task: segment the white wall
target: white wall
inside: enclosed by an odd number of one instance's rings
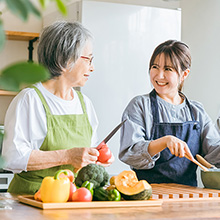
[[[182,40],[187,43],[190,47],[192,56],[192,65],[191,72],[188,79],[185,81],[184,91],[190,99],[198,100],[203,104],[206,110],[213,120],[216,120],[217,115],[220,109],[220,99],[218,95],[220,94],[220,88],[219,84],[220,80],[220,74],[219,65],[220,59],[219,55],[220,47],[220,0],[181,0],[182,16]]]
[[[148,65],[150,57],[155,47],[160,43],[171,38],[180,40],[180,31],[181,14],[179,10],[171,10],[152,7],[147,7],[136,5],[132,5],[115,3],[91,1],[85,0],[82,5],[82,14],[81,18],[82,24],[90,30],[94,36],[94,61],[95,71],[91,75],[89,80],[81,90],[85,94],[91,99],[96,110],[99,121],[98,134],[100,141],[120,122],[122,114],[131,99],[138,95],[150,92],[152,88],[150,82],[148,71]],[[119,160],[118,156],[120,145],[120,132],[117,132],[113,138],[108,143],[108,145],[115,156],[116,160],[108,169],[108,172],[113,175],[130,168]],[[176,30],[174,27],[180,27]]]
[[[20,41],[7,41],[5,45],[4,50],[0,51],[0,69],[1,69],[10,64],[14,62],[28,60],[28,42]],[[5,30],[15,31],[34,32],[41,32],[42,28],[42,20],[37,18],[33,16],[30,16],[30,19],[25,23],[13,15],[8,11],[4,11],[1,16],[3,20]],[[161,0],[104,0],[102,1],[111,2],[131,4],[151,6],[169,8],[179,8],[179,2],[174,1],[168,2]],[[1,106],[0,113],[0,124],[3,124],[6,111],[11,100],[12,100],[13,96],[9,96],[1,97],[0,95],[0,102]],[[51,4],[46,10],[42,12],[45,16],[52,11],[56,10],[55,4]],[[33,60],[36,61],[36,43],[34,43]],[[80,0],[69,0],[68,4],[79,1]],[[36,6],[38,4],[38,0],[33,0]],[[1,4],[0,6],[0,11],[4,8]],[[100,1],[102,0],[95,0]]]
[[[220,98],[217,97],[220,92],[220,88],[219,84],[220,78],[219,67],[218,69],[219,60],[220,42],[219,44],[220,34],[220,0],[181,0],[182,18],[182,41],[186,42],[189,46],[191,51],[192,59],[192,65],[191,72],[188,78],[185,83],[184,88],[184,93],[190,98],[201,102],[204,106],[207,112],[213,120],[215,122],[218,113],[220,109]],[[199,177],[199,186],[203,186],[202,185],[201,181]],[[198,168],[198,178],[200,175],[200,171]]]

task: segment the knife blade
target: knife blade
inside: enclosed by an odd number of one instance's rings
[[[104,139],[97,147],[98,151],[99,150],[103,147],[99,145],[103,144],[101,143],[106,144],[108,142],[119,129],[125,122],[127,119],[125,119],[125,120],[115,127]]]

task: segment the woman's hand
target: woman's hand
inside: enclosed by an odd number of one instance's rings
[[[75,172],[81,168],[91,163],[96,163],[97,159],[98,159],[99,153],[97,149],[95,148],[74,148],[67,150],[68,158],[68,164],[71,164],[75,168],[74,172]]]
[[[169,135],[162,137],[155,140],[151,141],[148,147],[148,151],[151,156],[153,156],[160,152],[167,147],[173,155],[177,156],[178,157],[184,157],[186,154],[191,160],[195,160],[194,159],[188,146],[187,143],[174,136],[170,135]]]
[[[181,158],[185,156],[186,155],[191,159],[193,160],[194,159],[188,146],[187,143],[174,136],[170,135],[164,137],[167,138],[166,144],[172,154],[176,156]]]

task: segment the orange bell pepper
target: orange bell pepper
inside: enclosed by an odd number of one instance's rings
[[[41,189],[39,189],[34,195],[34,199],[38,201],[42,201],[41,196]]]

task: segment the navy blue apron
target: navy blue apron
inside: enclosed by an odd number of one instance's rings
[[[155,166],[151,169],[143,170],[139,170],[133,169],[136,173],[139,180],[144,179],[151,183],[175,183],[194,186],[197,186],[197,182],[196,173],[197,166],[189,160],[185,158],[180,158],[170,153],[170,149],[166,148],[160,153],[160,158],[155,162]],[[194,115],[190,104],[186,97],[185,98],[186,103],[190,110],[192,121],[188,121],[183,123],[159,123],[158,102],[157,104],[156,92],[154,89],[150,94],[151,105],[153,117],[153,126],[151,134],[151,141],[167,135],[172,135],[186,142],[193,155],[194,156],[200,152],[200,146],[201,142],[200,135],[200,125],[198,121],[195,121]]]

